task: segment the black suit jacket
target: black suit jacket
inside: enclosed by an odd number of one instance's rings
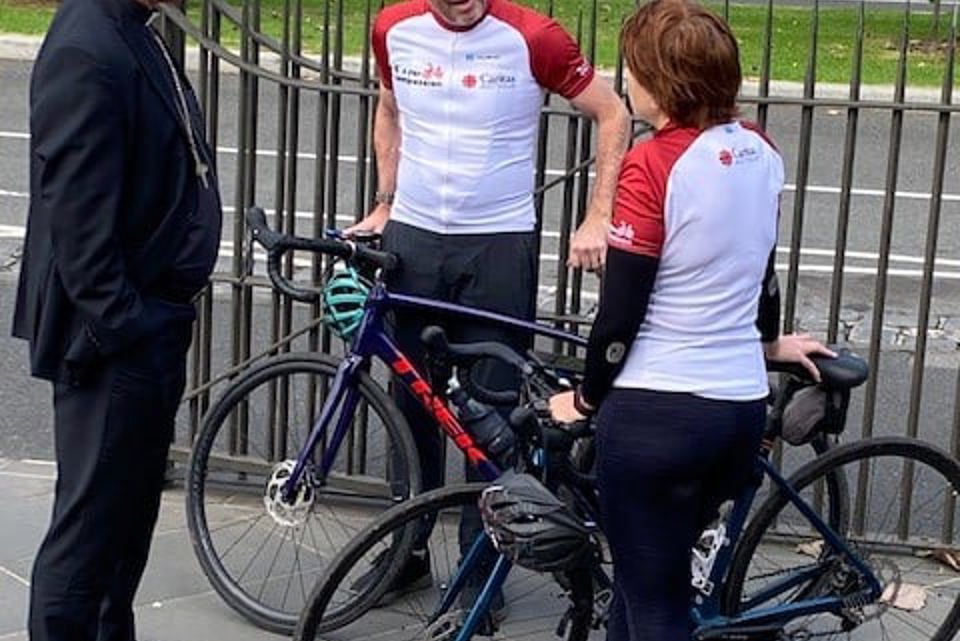
[[[29,340],[32,374],[60,382],[79,382],[96,364],[194,315],[193,306],[169,302],[158,294],[185,233],[185,219],[197,205],[198,180],[164,65],[144,24],[150,13],[132,0],[64,0],[50,27],[34,67],[30,90],[30,204],[26,240],[13,326],[13,335]]]

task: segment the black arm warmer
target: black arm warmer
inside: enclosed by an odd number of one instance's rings
[[[761,287],[756,325],[761,335],[762,342],[772,342],[778,338],[780,331],[780,295],[778,281],[775,269],[775,262],[776,248],[774,247],[769,258],[766,273]]]
[[[626,356],[645,317],[659,262],[658,258],[626,252],[612,247],[608,249],[602,284],[599,311],[590,333],[587,351],[585,375],[580,391],[582,399],[594,407],[598,406],[611,387],[613,381],[622,368]]]

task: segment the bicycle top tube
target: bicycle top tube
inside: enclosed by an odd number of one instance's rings
[[[376,308],[389,309],[404,308],[445,315],[452,318],[478,321],[503,326],[526,330],[536,335],[557,339],[578,346],[587,346],[587,338],[579,335],[537,322],[494,312],[430,298],[390,292],[385,285],[378,284],[370,294],[369,303]]]

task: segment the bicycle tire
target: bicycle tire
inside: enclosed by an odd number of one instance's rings
[[[207,413],[191,454],[187,479],[187,522],[192,544],[201,567],[213,588],[230,607],[262,629],[287,635],[293,631],[314,579],[323,570],[323,554],[329,546],[330,558],[344,534],[349,538],[355,516],[335,501],[339,499],[366,499],[362,492],[338,492],[327,486],[318,487],[302,525],[284,527],[266,508],[263,483],[276,473],[278,461],[285,460],[265,444],[258,458],[248,449],[238,470],[251,462],[264,468],[265,472],[233,471],[231,462],[222,465],[216,444],[225,445],[231,439],[231,415],[240,410],[255,416],[267,414],[268,420],[279,420],[274,413],[280,397],[306,399],[305,420],[297,416],[287,418],[289,440],[298,434],[297,426],[308,432],[321,403],[315,400],[315,392],[334,376],[339,362],[332,356],[320,354],[290,354],[273,357],[253,368],[234,381]],[[420,467],[409,427],[391,398],[365,371],[358,374],[358,389],[361,400],[356,409],[366,408],[374,418],[372,432],[382,444],[383,455],[373,453],[370,460],[390,475],[388,504],[416,495],[420,488]],[[244,536],[264,536],[263,522],[274,527],[252,558],[243,572],[227,557],[236,549],[253,550]],[[245,579],[249,572],[264,565],[258,559],[275,532],[279,532],[279,544],[273,553],[272,540],[264,562],[274,555],[257,594],[252,579]],[[228,549],[223,542],[233,526],[248,529]],[[241,500],[229,505],[223,498],[224,491],[238,490]],[[275,567],[291,569],[280,599],[280,583],[285,577],[274,572]],[[369,511],[379,514],[384,508],[380,499],[369,502]],[[342,450],[337,465],[349,474],[352,468],[343,460]],[[302,441],[287,450],[294,457]],[[316,528],[321,530],[321,543],[317,544]],[[247,448],[255,440],[247,434]],[[299,585],[292,585],[299,569]],[[258,481],[260,504],[252,500],[257,498]],[[341,530],[330,533],[334,524]],[[277,565],[283,551],[283,565]],[[294,599],[286,605],[292,591]],[[353,475],[354,480],[367,478]]]
[[[960,588],[955,581],[943,583],[943,568],[935,559],[900,554],[892,559],[899,549],[911,546],[921,549],[935,548],[934,537],[951,527],[950,537],[958,536],[955,506],[952,514],[944,510],[960,493],[960,466],[955,459],[926,443],[903,437],[884,437],[838,446],[799,469],[788,481],[797,492],[807,492],[827,475],[844,477],[862,493],[840,533],[879,576],[885,596],[873,603],[850,608],[852,630],[865,626],[866,639],[899,639],[908,628],[915,636],[918,630],[936,626],[922,637],[931,641],[953,641],[960,626]],[[782,574],[790,563],[809,568],[814,557],[817,565],[825,568],[831,557],[826,545],[817,546],[818,536],[800,524],[783,491],[772,492],[753,516],[734,552],[721,601],[723,614],[732,616],[742,611],[748,582]],[[848,636],[844,621],[836,615],[823,614],[788,623],[790,627],[800,626],[815,637]],[[826,573],[800,585],[785,600],[828,594],[861,586],[840,587],[839,575]],[[924,494],[922,502],[891,497],[888,493],[901,491],[906,477]],[[918,525],[917,510],[932,507],[931,520]],[[889,463],[901,476],[882,476],[880,465]],[[879,630],[871,633],[874,623],[892,611],[892,618],[878,624]],[[890,514],[896,509],[897,532],[891,532]],[[931,624],[930,617],[945,611],[941,624]],[[777,544],[781,541],[804,541],[795,548]],[[778,570],[764,571],[771,562],[780,566]],[[911,568],[897,565],[909,557]],[[764,540],[771,549],[761,552],[760,547]],[[910,531],[901,530],[905,521]]]
[[[375,589],[361,591],[353,598],[351,579],[364,569],[362,563],[370,558],[373,551],[387,540],[407,536],[411,525],[426,517],[475,503],[486,484],[471,483],[449,486],[425,492],[383,514],[348,545],[329,566],[322,580],[316,583],[308,606],[304,611],[294,634],[295,641],[315,641],[320,634],[327,640],[362,638],[388,638],[394,641],[422,638],[428,624],[426,620],[443,593],[432,589],[403,597],[400,601],[384,605],[378,602],[395,576],[399,573],[400,564],[391,559],[390,568],[380,575]],[[561,589],[550,575],[534,573],[514,567],[504,587],[506,598],[512,609],[493,638],[531,637],[531,626],[552,636],[565,610],[566,602],[554,599],[555,608],[542,609]],[[429,548],[433,580],[449,578],[459,558],[460,550],[456,541],[447,544],[453,553],[444,555],[432,541],[445,521],[455,538],[460,518],[453,516],[438,516]],[[431,634],[430,638],[453,639],[460,629],[455,621],[442,637]],[[372,629],[374,625],[395,626],[388,630]],[[459,613],[448,613],[445,621],[456,619]],[[441,564],[456,559],[450,567],[440,569]],[[335,604],[335,598],[349,595]],[[378,557],[374,556],[373,564],[378,564]]]

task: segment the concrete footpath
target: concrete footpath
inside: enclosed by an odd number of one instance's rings
[[[161,513],[144,579],[136,600],[138,641],[187,641],[228,639],[234,641],[270,640],[283,638],[259,630],[228,608],[211,589],[194,558],[185,524],[183,491],[175,488],[164,493]],[[45,462],[0,460],[0,478],[4,497],[0,504],[0,641],[27,641],[25,623],[32,560],[48,522],[54,483],[54,466]],[[876,629],[877,621],[867,623],[846,638],[852,641],[926,641],[931,635],[913,616],[939,621],[958,596],[960,573],[929,560],[899,558],[897,565],[905,571],[898,577],[911,587],[910,599],[918,595],[925,603],[923,612],[886,612],[884,628]],[[761,558],[775,562],[787,555],[796,562],[797,546],[764,546]],[[551,641],[558,638],[549,633],[523,635],[527,641]],[[601,641],[602,632],[590,637]],[[499,634],[494,639],[508,639]]]
[[[160,518],[154,538],[150,560],[136,600],[136,612],[139,641],[190,641],[225,640],[236,641],[271,640],[284,638],[257,629],[226,606],[212,590],[194,558],[184,518],[184,498],[181,490],[171,490],[164,493]],[[25,626],[32,560],[49,521],[55,470],[50,463],[10,461],[0,460],[0,482],[3,488],[3,499],[0,503],[0,641],[27,641]]]

